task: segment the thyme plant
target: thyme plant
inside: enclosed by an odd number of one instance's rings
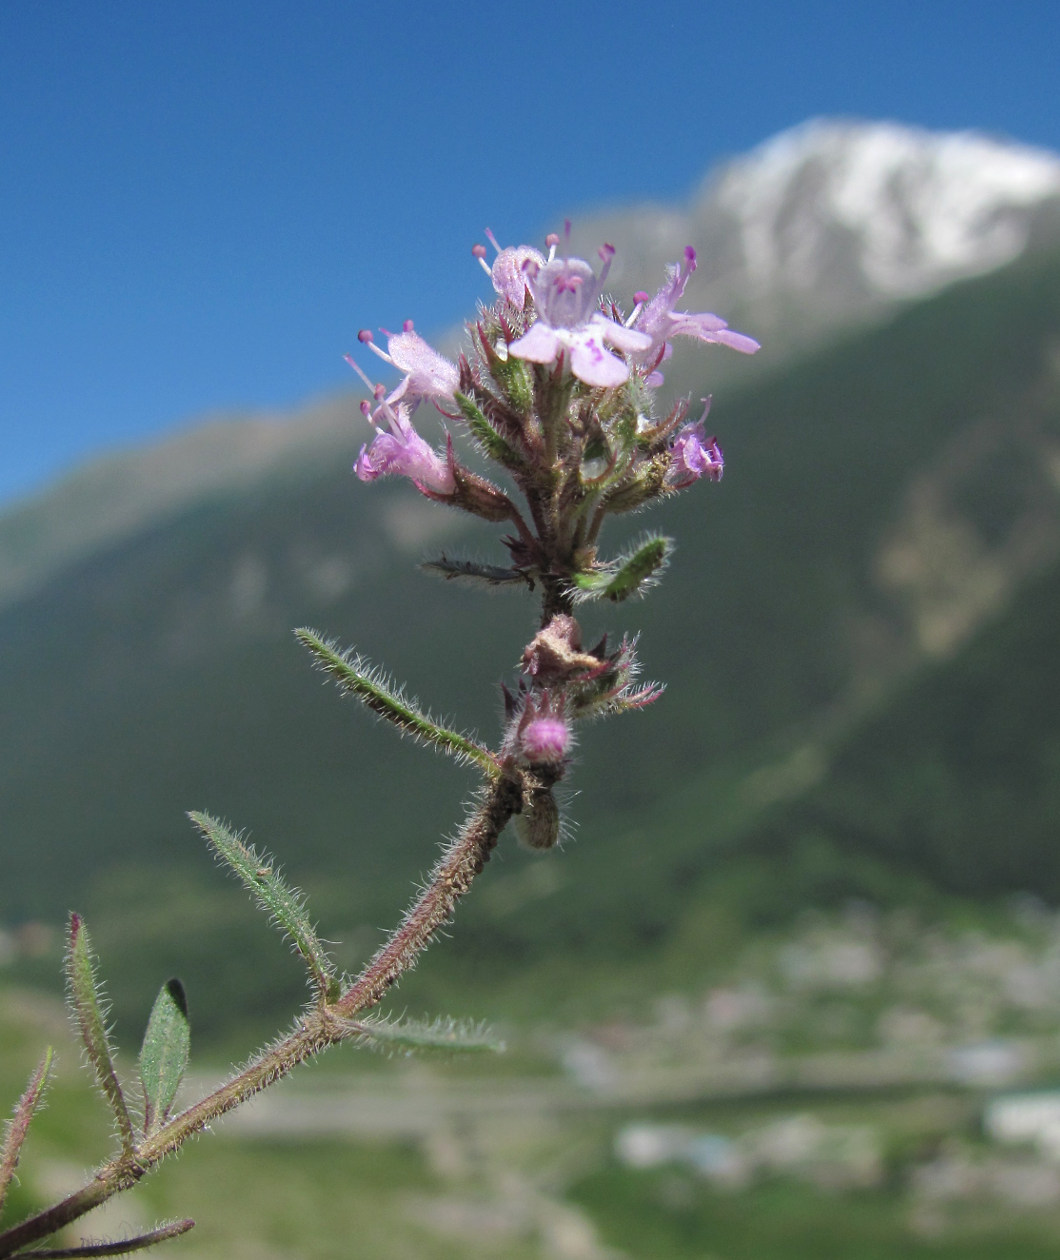
[[[448,579],[525,589],[541,600],[539,628],[522,652],[519,676],[503,688],[505,724],[495,748],[436,722],[375,666],[310,629],[295,632],[318,668],[398,731],[468,764],[482,776],[469,812],[397,927],[356,978],[340,975],[317,933],[302,895],[283,882],[272,859],[208,813],[189,815],[205,840],[291,942],[305,966],[312,998],[292,1027],[209,1095],[178,1111],[174,1105],[190,1052],[187,1007],[179,980],[163,984],[148,1021],[135,1080],[123,1079],[116,1067],[88,933],[78,913],[70,916],[65,966],[71,1011],[95,1081],[113,1116],[117,1148],[86,1183],[55,1204],[0,1233],[0,1256],[118,1256],[188,1231],[193,1221],[178,1220],[131,1239],[40,1248],[39,1244],[137,1182],[193,1136],[312,1057],[341,1041],[407,1048],[477,1046],[488,1037],[448,1020],[427,1024],[383,1018],[374,1010],[452,916],[510,822],[519,841],[535,850],[551,849],[562,833],[554,788],[569,772],[574,728],[579,722],[638,709],[659,698],[661,686],[639,682],[634,637],[585,645],[575,613],[586,600],[620,602],[646,591],[658,578],[672,550],[669,538],[650,533],[618,557],[604,558],[598,548],[602,526],[610,514],[631,512],[723,473],[723,451],[706,429],[709,398],[698,418],[688,420],[688,399],[659,415],[654,397],[676,336],[753,353],[759,346],[714,315],[676,310],[696,261],[691,247],[654,296],[638,292],[628,317],[602,292],[614,249],[600,248],[600,269],[569,255],[569,223],[564,237],[549,236],[546,255],[531,247],[499,248],[491,265],[481,244],[473,249],[497,295],[468,326],[466,350],[455,364],[431,348],[408,323],[380,348],[366,330],[359,341],[402,374],[389,393],[354,364],[372,395],[360,408],[375,432],[353,468],[362,482],[390,474],[406,476],[425,497],[504,527],[505,564],[487,565],[443,555],[424,566]],[[0,1207],[18,1165],[22,1144],[44,1092],[52,1057],[48,1050],[14,1111],[0,1153]],[[459,461],[451,435],[437,450],[412,425],[415,410],[430,403],[502,473],[508,491]]]

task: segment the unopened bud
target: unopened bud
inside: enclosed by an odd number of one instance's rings
[[[455,489],[446,501],[481,518],[495,523],[510,519],[512,508],[511,501],[496,487],[489,482],[453,460],[450,452],[450,467],[455,483]]]
[[[527,723],[520,731],[520,751],[524,759],[530,763],[552,763],[562,761],[569,749],[571,737],[570,727],[563,717],[545,713]]]
[[[554,846],[559,839],[560,819],[558,807],[550,789],[535,789],[524,792],[521,812],[513,816],[517,837],[522,846],[535,850],[545,850]]]

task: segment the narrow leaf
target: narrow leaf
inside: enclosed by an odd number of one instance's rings
[[[362,1044],[391,1053],[410,1053],[418,1051],[487,1052],[499,1053],[504,1051],[505,1045],[484,1025],[461,1023],[450,1018],[441,1018],[431,1021],[395,1020],[370,1018],[351,1022],[347,1025]]]
[[[306,627],[295,630],[296,636],[311,653],[318,668],[332,676],[342,691],[359,699],[371,710],[395,725],[398,729],[459,759],[473,761],[492,777],[496,777],[500,770],[495,758],[487,749],[472,738],[437,724],[413,702],[405,697],[362,658],[352,651],[341,652],[334,642],[325,640],[316,632]]]
[[[105,1024],[101,993],[96,980],[90,941],[81,917],[74,912],[70,917],[66,970],[74,1016],[98,1084],[114,1115],[124,1152],[131,1155],[135,1149],[135,1137],[132,1122],[113,1062],[113,1054]]]
[[[338,980],[333,964],[308,917],[304,895],[286,884],[277,871],[274,861],[268,854],[259,852],[218,820],[206,814],[194,811],[188,814],[217,856],[230,867],[261,907],[268,912],[272,922],[286,934],[307,966],[313,985],[321,996],[330,1000],[338,995]]]
[[[653,536],[646,539],[606,568],[598,572],[574,575],[577,598],[581,600],[606,598],[614,602],[620,602],[637,593],[642,593],[657,579],[657,575],[667,563],[672,544],[670,539],[660,536]]]
[[[7,1130],[0,1156],[0,1211],[3,1206],[7,1191],[18,1165],[22,1145],[37,1106],[40,1101],[45,1087],[54,1053],[49,1046],[29,1082],[7,1126]]]
[[[509,354],[503,357],[495,353],[489,357],[489,369],[491,374],[504,391],[508,400],[515,410],[524,414],[530,412],[533,406],[533,381],[526,362]]]
[[[451,558],[443,554],[439,559],[424,562],[420,567],[426,571],[434,573],[448,580],[464,580],[493,587],[512,586],[524,587],[530,584],[527,574],[522,570],[478,563],[474,561]]]
[[[524,468],[527,462],[490,422],[478,406],[467,396],[457,392],[455,399],[470,431],[486,455],[507,468],[517,470]]]
[[[97,1243],[85,1243],[75,1247],[59,1249],[40,1249],[18,1252],[20,1258],[32,1257],[36,1260],[69,1260],[76,1257],[98,1257],[117,1256],[144,1249],[188,1232],[195,1224],[194,1220],[188,1218],[161,1226],[147,1233],[127,1239]]]
[[[167,1118],[188,1063],[190,1048],[190,1029],[185,991],[179,979],[172,978],[162,986],[150,1014],[139,1059],[140,1077],[144,1095],[144,1137],[150,1136]]]

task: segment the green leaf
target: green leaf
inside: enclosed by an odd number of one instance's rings
[[[473,761],[492,778],[499,776],[500,768],[494,756],[474,739],[436,723],[412,701],[408,700],[404,695],[363,658],[351,651],[341,652],[333,641],[326,640],[310,628],[298,628],[294,634],[312,654],[318,668],[331,675],[345,693],[355,696],[371,710],[411,736],[461,760]]]
[[[178,1088],[188,1063],[190,1048],[190,1028],[185,991],[179,979],[172,978],[162,986],[150,1014],[139,1059],[140,1077],[144,1095],[144,1136],[150,1136],[168,1117]]]
[[[66,973],[73,1013],[90,1062],[101,1091],[114,1114],[124,1153],[131,1154],[135,1151],[135,1137],[131,1118],[113,1062],[113,1055],[105,1023],[101,990],[97,983],[90,941],[81,916],[73,912],[70,917],[68,946],[66,957]]]
[[[0,1211],[3,1206],[7,1191],[18,1165],[22,1144],[46,1084],[54,1052],[49,1046],[17,1105],[9,1123],[0,1156]]]
[[[260,853],[218,820],[206,814],[194,811],[188,814],[219,859],[228,865],[271,919],[289,938],[307,966],[313,985],[321,997],[331,1000],[338,996],[339,984],[333,963],[325,950],[308,916],[304,896],[299,890],[289,887],[278,873],[274,860],[267,853]]]
[[[489,371],[504,392],[509,402],[516,411],[525,414],[531,412],[534,402],[533,379],[525,362],[509,353],[503,358],[497,353],[489,359]]]
[[[672,547],[672,540],[661,536],[650,536],[614,562],[598,572],[576,574],[573,579],[576,590],[576,597],[582,600],[606,598],[614,602],[620,602],[635,594],[642,593],[657,580],[657,575],[666,566]]]
[[[487,456],[505,467],[518,470],[525,467],[525,460],[521,455],[501,434],[490,422],[474,401],[457,391],[455,399],[468,428]]]
[[[502,1053],[506,1047],[485,1025],[464,1023],[445,1017],[430,1021],[398,1020],[371,1018],[349,1022],[347,1026],[363,1045],[389,1053],[411,1053],[420,1051],[467,1052],[483,1052]]]

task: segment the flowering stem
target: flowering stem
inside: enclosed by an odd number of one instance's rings
[[[669,540],[651,535],[611,562],[596,557],[596,540],[606,514],[631,511],[700,479],[719,480],[724,460],[716,439],[707,438],[703,420],[681,427],[687,403],[656,423],[651,397],[674,336],[687,336],[752,353],[758,344],[713,315],[675,310],[696,260],[691,248],[656,295],[627,321],[600,294],[615,250],[601,246],[602,270],[556,250],[560,237],[549,237],[547,258],[531,247],[501,250],[490,274],[499,300],[472,327],[473,349],[455,365],[424,342],[408,322],[380,352],[366,332],[359,339],[406,376],[389,394],[361,373],[377,405],[361,404],[376,433],[354,467],[363,482],[391,473],[406,476],[427,497],[496,524],[511,522],[518,537],[508,536],[509,569],[443,559],[430,566],[447,577],[473,577],[495,586],[524,581],[542,597],[541,629],[524,651],[518,685],[504,691],[507,726],[496,752],[436,722],[367,664],[306,629],[296,632],[321,666],[347,691],[402,732],[479,768],[484,780],[475,808],[447,847],[398,927],[345,991],[297,891],[288,888],[270,861],[212,817],[192,815],[211,845],[294,943],[307,967],[316,996],[291,1031],[206,1097],[176,1116],[168,1116],[187,1059],[187,1023],[179,981],[165,985],[148,1025],[140,1060],[143,1116],[130,1111],[116,1070],[83,922],[72,915],[68,970],[71,1000],[88,1056],[116,1121],[121,1150],[80,1189],[0,1235],[0,1257],[113,1255],[145,1247],[191,1228],[191,1221],[176,1221],[133,1239],[47,1251],[26,1250],[137,1182],[195,1134],[335,1043],[396,1039],[412,1044],[466,1042],[451,1025],[419,1027],[363,1017],[413,964],[454,912],[513,817],[522,842],[536,851],[553,847],[562,835],[559,810],[552,791],[570,767],[571,722],[641,708],[661,694],[657,685],[636,686],[633,640],[585,651],[573,610],[576,599],[624,600],[651,585],[667,561]],[[414,429],[412,413],[428,400],[450,420],[462,416],[483,453],[511,476],[526,501],[526,515],[500,488],[457,462],[451,438],[438,451]],[[0,1199],[12,1176],[47,1067],[44,1063],[24,1096],[0,1152]]]
[[[547,576],[543,579],[544,591],[543,608],[541,622],[542,629],[557,615],[572,615],[574,603],[568,580]]]
[[[167,1122],[131,1151],[125,1151],[101,1168],[89,1182],[55,1205],[0,1234],[0,1260],[48,1236],[139,1181],[167,1155],[179,1149],[187,1139],[292,1071],[294,1067],[343,1040],[356,1040],[364,1031],[353,1017],[376,1005],[401,975],[410,969],[453,911],[487,861],[505,825],[520,806],[521,790],[518,778],[507,776],[490,782],[479,805],[440,859],[424,888],[388,940],[349,988],[334,1003],[320,1002],[304,1014],[293,1031],[280,1042],[260,1053],[250,1064],[209,1095]]]

